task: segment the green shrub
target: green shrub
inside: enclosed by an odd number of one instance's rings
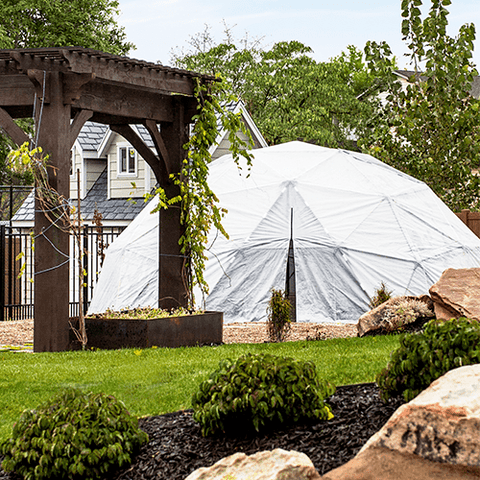
[[[315,364],[309,361],[298,361],[291,358],[275,356],[268,354],[247,354],[238,358],[235,362],[228,360],[221,362],[218,369],[211,374],[210,378],[201,383],[197,392],[193,396],[194,420],[200,424],[204,436],[220,432],[237,433],[254,429],[258,432],[262,428],[268,428],[274,424],[289,423],[317,419],[329,419],[333,417],[329,407],[323,400],[334,393],[335,387],[325,381],[320,381],[317,374]]]
[[[123,404],[113,397],[102,394],[84,393],[78,390],[68,389],[35,410],[24,411],[19,420],[14,426],[12,438],[6,440],[0,447],[0,452],[5,456],[2,466],[5,471],[13,471],[27,479],[86,479],[105,478],[106,473],[131,463],[131,455],[144,443],[148,441],[148,435],[139,429],[137,419],[130,415]]]
[[[285,340],[291,328],[291,320],[290,315],[291,309],[291,305],[284,292],[281,290],[271,289],[271,297],[267,309],[267,333],[271,342],[281,342]]]
[[[374,296],[370,298],[369,305],[369,309],[373,309],[384,303],[391,298],[393,292],[388,290],[386,284],[382,281],[380,285],[375,291],[375,292]]]
[[[381,397],[385,400],[393,396],[403,394],[405,401],[409,401],[430,385],[435,380],[450,370],[462,366],[480,363],[480,324],[476,321],[463,318],[445,321],[433,320],[427,323],[423,333],[408,334],[400,338],[400,347],[392,353],[391,358],[386,368],[377,375],[376,381],[380,389]]]

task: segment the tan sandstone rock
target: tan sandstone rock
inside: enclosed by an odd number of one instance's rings
[[[480,268],[471,268],[469,269],[447,269],[442,275],[438,282],[430,288],[430,295],[434,303],[435,314],[436,318],[446,320],[453,318],[466,317],[478,320],[480,321]]]
[[[323,476],[321,480],[478,480],[480,476],[480,468],[446,464],[430,461],[416,455],[396,452],[387,448],[373,447],[368,450],[359,454],[353,459],[344,465],[329,472]]]
[[[321,478],[310,460],[305,454],[294,451],[286,451],[282,449],[274,449],[276,450],[259,452],[253,455],[248,456],[243,453],[237,453],[221,460],[210,467],[205,468],[201,468],[191,473],[185,480],[304,480],[320,480]]]
[[[425,318],[433,318],[433,303],[428,295],[423,295],[418,297],[412,296],[407,296],[393,297],[360,317],[357,324],[357,333],[359,337],[370,335],[383,334],[393,332],[406,327],[408,325],[413,326],[418,321],[424,321]]]
[[[322,480],[371,480],[452,479],[468,480],[480,477],[480,365],[473,365],[452,370],[431,384],[428,388],[409,403],[399,408],[381,430],[371,438],[354,459],[324,476]]]

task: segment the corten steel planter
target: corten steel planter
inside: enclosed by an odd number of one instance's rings
[[[221,344],[223,337],[223,312],[206,312],[201,314],[151,319],[128,319],[86,318],[85,322],[88,341],[87,348],[111,349],[129,348],[170,347],[192,346],[210,344]],[[71,328],[69,334],[69,350],[78,350],[82,347]],[[78,329],[78,317],[70,321],[74,327]]]

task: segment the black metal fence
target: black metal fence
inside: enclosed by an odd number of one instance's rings
[[[21,320],[34,318],[34,249],[32,248],[34,241],[32,230],[27,228],[17,228],[3,224],[0,228],[0,321],[9,320]],[[79,288],[83,289],[83,305],[84,313],[88,309],[103,261],[106,249],[122,231],[126,227],[85,227],[80,240],[81,245],[80,250],[72,235],[70,247],[70,316],[78,316],[79,310]],[[77,263],[80,256],[81,266]]]
[[[10,221],[14,215],[23,203],[28,195],[32,191],[32,187],[26,186],[0,185],[0,221],[10,223]]]

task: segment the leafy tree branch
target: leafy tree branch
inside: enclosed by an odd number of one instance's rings
[[[480,101],[470,94],[474,75],[478,74],[472,62],[473,43],[475,39],[475,28],[472,23],[461,27],[456,37],[450,37],[447,33],[449,0],[432,0],[429,14],[423,20],[419,8],[422,4],[421,0],[402,0],[402,26],[403,40],[407,42],[414,71],[407,86],[403,88],[394,79],[390,48],[385,44],[367,43],[366,54],[369,66],[374,73],[382,72],[384,78],[388,78],[386,100],[380,115],[375,120],[375,127],[362,143],[364,150],[400,170],[426,182],[452,210],[458,211],[464,208],[478,209],[480,205],[479,195],[480,179],[477,172],[480,161],[480,126],[479,117]]]

